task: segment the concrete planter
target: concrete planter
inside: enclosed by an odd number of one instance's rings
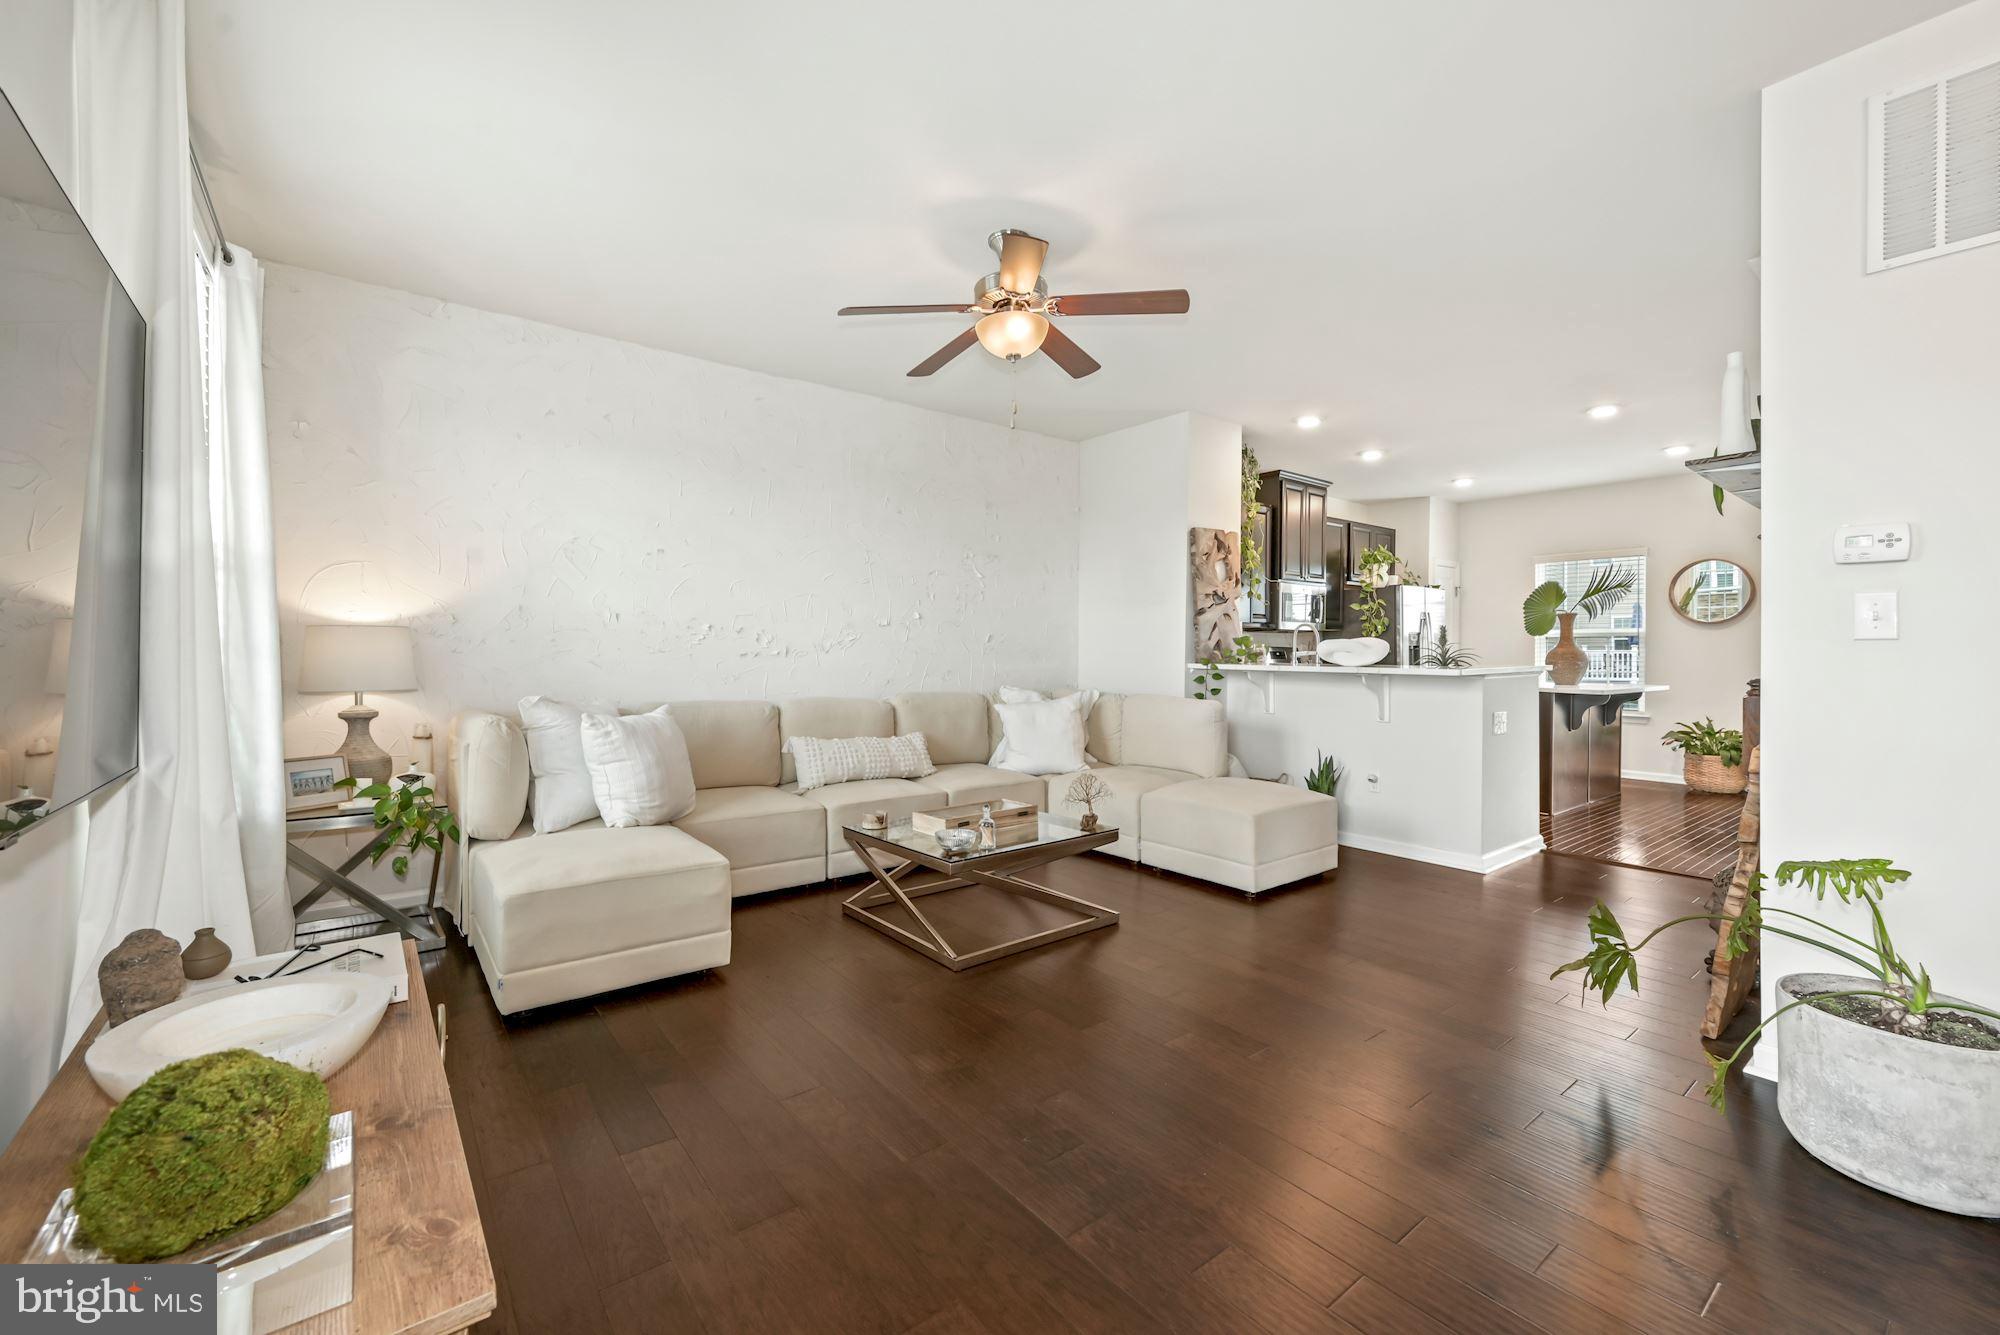
[[[1830,1166],[1874,1188],[1929,1207],[1969,1216],[2000,1217],[2000,1138],[1993,1122],[2000,1105],[2000,1052],[1951,1047],[1886,1032],[1807,1006],[1788,1011],[1776,1023],[1780,1062],[1779,1111],[1789,1131],[1804,1148]],[[1880,987],[1875,979],[1805,972],[1780,978],[1779,989],[1786,1003],[1811,993]],[[1938,997],[1942,1005],[1961,999]]]

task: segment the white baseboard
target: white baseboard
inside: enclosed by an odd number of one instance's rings
[[[1338,839],[1341,845],[1480,874],[1489,874],[1542,851],[1545,846],[1543,839],[1537,835],[1513,845],[1481,855],[1472,855],[1385,838],[1342,831]]]
[[[1655,772],[1624,768],[1621,772],[1621,779],[1663,783],[1679,786],[1685,786],[1684,772]]]

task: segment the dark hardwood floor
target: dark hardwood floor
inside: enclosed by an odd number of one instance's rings
[[[1582,950],[1584,914],[1599,895],[1634,929],[1686,910],[1706,889],[1682,877],[1542,856],[1488,878],[1347,850],[1338,876],[1254,901],[1092,856],[1047,869],[1046,882],[1122,910],[1119,926],[956,975],[842,916],[829,889],[738,903],[732,964],[722,970],[501,1021],[462,942],[426,962],[432,996],[449,1004],[448,1069],[499,1280],[500,1310],[482,1330],[529,1332],[1057,1332],[1992,1331],[2000,1321],[2000,1227],[1937,1214],[1864,1189],[1799,1151],[1779,1124],[1772,1087],[1739,1079],[1724,1117],[1700,1097],[1704,933],[1689,928],[1646,957],[1642,994],[1604,1010],[1546,975]],[[963,893],[962,919],[1011,914]]]
[[[1541,817],[1542,835],[1550,851],[1647,869],[1682,873],[1708,879],[1735,864],[1743,796],[1697,793],[1676,785],[1628,780],[1621,784],[1621,795],[1553,817]]]

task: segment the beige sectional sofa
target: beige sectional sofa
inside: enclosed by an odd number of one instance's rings
[[[1076,774],[1030,776],[988,764],[1002,733],[987,695],[936,691],[881,700],[836,698],[674,703],[671,710],[686,739],[697,792],[694,811],[671,826],[612,829],[596,821],[538,836],[527,819],[528,749],[516,718],[474,710],[453,720],[446,781],[465,836],[444,902],[474,947],[498,1009],[505,1013],[728,963],[730,900],[863,872],[842,831],[867,811],[887,810],[893,820],[944,804],[1015,798],[1063,817],[1081,814],[1064,796]],[[1103,852],[1254,894],[1337,866],[1337,815],[1332,798],[1245,778],[1228,753],[1220,703],[1165,696],[1100,695],[1088,718],[1087,753],[1113,792],[1098,814],[1120,834]],[[844,783],[800,792],[786,742],[790,737],[884,736],[923,732],[936,771],[921,778]]]

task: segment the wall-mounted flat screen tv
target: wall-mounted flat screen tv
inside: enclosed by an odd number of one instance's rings
[[[140,551],[147,326],[9,102],[0,99],[0,849],[34,837],[37,824],[136,768],[139,750]],[[0,878],[8,875],[9,854],[0,852]]]

